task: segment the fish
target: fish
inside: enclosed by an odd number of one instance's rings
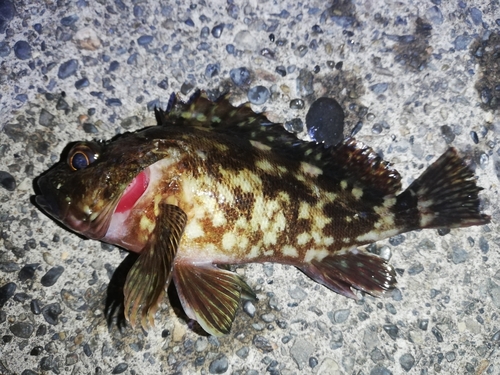
[[[427,228],[456,228],[487,224],[491,218],[480,210],[480,188],[472,171],[455,148],[450,148],[403,191],[400,173],[364,142],[347,137],[335,145],[326,147],[322,142],[304,141],[268,119],[264,113],[255,113],[248,104],[232,106],[228,95],[212,101],[202,92],[185,102],[172,96],[167,110],[155,109],[157,124],[135,132],[121,134],[110,140],[82,141],[70,144],[57,163],[37,179],[35,203],[48,215],[69,229],[85,237],[115,245],[139,255],[126,276],[123,292],[124,316],[134,328],[139,322],[145,331],[154,325],[154,317],[169,285],[174,284],[185,313],[211,335],[218,336],[228,334],[242,300],[257,298],[252,289],[230,266],[243,264],[271,262],[295,266],[313,280],[341,295],[357,299],[362,292],[378,297],[396,287],[396,270],[385,259],[367,251],[365,245],[409,231]]]

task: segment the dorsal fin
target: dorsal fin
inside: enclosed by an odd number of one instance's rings
[[[214,102],[208,99],[205,93],[196,92],[188,102],[175,101],[171,98],[170,102],[174,104],[170,111],[156,110],[155,114],[159,125],[163,126],[202,127],[207,128],[214,132],[233,136],[250,141],[257,142],[288,158],[306,162],[321,168],[327,176],[339,181],[346,180],[355,186],[368,187],[373,189],[373,193],[383,195],[395,194],[401,187],[401,179],[399,173],[394,169],[370,148],[352,138],[348,138],[336,146],[326,148],[322,143],[308,142],[298,139],[295,134],[287,132],[281,124],[273,123],[262,113],[255,113],[248,102],[236,107],[229,102],[227,93]]]

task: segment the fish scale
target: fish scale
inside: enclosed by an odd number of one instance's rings
[[[251,289],[240,276],[228,269],[228,265],[255,262],[273,262],[295,266],[314,280],[344,296],[356,298],[355,289],[378,296],[396,285],[395,270],[384,259],[359,249],[363,245],[415,229],[471,226],[489,223],[489,217],[479,211],[479,188],[471,171],[453,148],[448,150],[402,193],[400,174],[369,147],[350,137],[334,147],[299,140],[279,124],[273,124],[262,114],[255,114],[248,104],[233,108],[226,96],[214,102],[199,94],[187,103],[177,102],[166,112],[157,109],[155,113],[159,125],[119,136],[109,142],[79,142],[68,149],[60,162],[38,178],[37,204],[56,220],[84,236],[114,244],[140,254],[128,273],[124,288],[124,314],[134,326],[139,319],[144,329],[153,324],[153,317],[168,285],[173,282],[187,316],[195,320],[211,335],[221,335],[229,332],[241,298],[256,298]]]

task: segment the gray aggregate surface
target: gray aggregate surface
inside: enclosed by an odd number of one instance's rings
[[[500,247],[498,194],[500,173],[499,119],[500,85],[500,4],[496,1],[412,1],[406,2],[350,0],[286,2],[260,0],[234,1],[73,0],[68,1],[0,0],[0,374],[333,374],[500,374]],[[148,332],[107,323],[103,312],[109,280],[127,253],[112,246],[84,240],[57,225],[32,205],[33,179],[54,164],[69,141],[109,137],[155,124],[152,108],[167,105],[171,91],[187,97],[198,88],[215,97],[228,90],[235,105],[250,100],[255,110],[267,112],[270,119],[307,138],[304,126],[308,109],[319,96],[333,97],[345,110],[345,134],[354,133],[397,167],[405,187],[449,146],[457,147],[476,170],[484,209],[493,219],[488,226],[439,231],[430,230],[407,233],[370,246],[398,269],[398,289],[379,299],[361,295],[359,301],[348,300],[319,285],[291,266],[252,264],[237,269],[257,292],[258,302],[243,304],[229,335],[219,338],[205,336],[165,300],[156,316],[156,326]]]

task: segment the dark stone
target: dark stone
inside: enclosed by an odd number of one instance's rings
[[[54,125],[53,121],[55,118],[56,117],[46,110],[42,108],[39,118],[39,124],[46,127],[54,127],[55,123]]]
[[[41,313],[40,301],[37,299],[33,299],[30,304],[30,308],[31,312],[35,315],[40,315]]]
[[[226,356],[222,355],[211,362],[209,366],[209,373],[212,374],[221,374],[225,373],[228,369],[228,360]]]
[[[121,106],[122,104],[121,100],[117,98],[107,98],[105,104],[110,107],[114,107]]]
[[[2,309],[5,304],[15,293],[17,286],[15,283],[11,282],[0,287],[0,309],[1,307]]]
[[[112,374],[120,374],[124,372],[128,369],[128,364],[123,362],[119,364],[112,370]]]
[[[388,86],[388,83],[378,83],[373,85],[372,84],[369,88],[376,94],[380,94],[383,93],[387,90]]]
[[[212,78],[218,75],[219,73],[220,68],[220,64],[218,63],[214,64],[209,64],[206,66],[205,73],[205,77],[208,78]]]
[[[158,83],[158,87],[165,90],[168,89],[169,85],[168,79],[166,76],[163,80]]]
[[[40,35],[42,34],[42,25],[39,23],[37,23],[33,25],[34,30]]]
[[[31,336],[34,330],[34,328],[32,324],[24,322],[19,322],[14,324],[9,327],[10,331],[16,336],[18,337],[27,339]]]
[[[252,104],[258,105],[262,105],[263,104],[269,99],[270,95],[270,93],[268,89],[264,86],[259,85],[254,87],[249,90],[247,96],[249,100]]]
[[[133,13],[136,18],[139,18],[143,16],[144,14],[144,7],[141,6],[136,4],[133,8]]]
[[[1,43],[0,41],[0,57],[6,57],[10,54],[11,50],[7,42],[2,41]]]
[[[310,137],[317,142],[323,143],[327,146],[337,145],[343,138],[344,122],[345,115],[342,108],[338,102],[332,98],[322,97],[313,102],[306,116],[306,124]]]
[[[0,0],[0,34],[3,34],[5,32],[9,22],[13,19],[16,12],[15,9],[13,2],[9,0]]]
[[[273,351],[273,347],[265,337],[258,335],[254,335],[252,342],[258,349],[265,353]]]
[[[56,108],[57,110],[61,110],[65,111],[70,109],[70,107],[68,103],[66,101],[62,95],[58,100],[56,104]]]
[[[50,287],[56,283],[58,279],[64,271],[64,267],[60,266],[55,266],[50,269],[41,279],[41,284],[46,287]]]
[[[61,21],[60,21],[63,26],[70,26],[74,25],[79,18],[78,15],[74,14],[74,15],[67,16],[62,18]]]
[[[9,191],[14,191],[16,187],[16,182],[13,176],[8,172],[4,171],[0,171],[0,185],[4,188]]]
[[[383,326],[384,331],[394,340],[398,337],[399,329],[396,325],[392,324],[388,324]]]
[[[251,81],[250,73],[247,68],[243,67],[239,68],[237,68],[230,70],[230,75],[231,79],[234,83],[236,86],[240,86],[249,85]]]
[[[286,73],[286,68],[282,65],[278,66],[277,66],[275,70],[279,75],[283,77],[286,76],[287,72]]]
[[[32,264],[27,264],[19,271],[19,275],[18,276],[20,281],[25,281],[33,278],[34,277],[36,268],[41,264],[39,263],[30,263]]]
[[[75,88],[77,89],[81,89],[89,86],[90,84],[90,83],[87,77],[83,77],[82,79],[76,81],[75,84]]]
[[[137,40],[138,44],[142,46],[145,46],[150,44],[154,38],[152,35],[141,35]]]
[[[61,79],[65,79],[69,77],[74,74],[75,74],[78,68],[78,60],[74,59],[71,59],[61,64],[58,71],[58,77]]]
[[[109,67],[109,71],[112,72],[116,71],[119,67],[120,66],[119,62],[115,60],[111,62]]]
[[[212,28],[211,33],[213,37],[219,39],[223,31],[225,25],[223,24],[219,24]]]
[[[48,323],[52,325],[56,325],[58,322],[58,317],[62,312],[61,308],[58,302],[44,306],[42,309],[42,314],[47,322]]]
[[[194,21],[190,18],[188,18],[183,22],[187,25],[191,27],[194,27],[195,26]]]
[[[15,55],[18,59],[23,60],[27,60],[31,58],[32,57],[32,53],[30,44],[25,41],[21,40],[17,42],[16,42],[13,47]]]
[[[287,131],[294,133],[299,133],[303,131],[304,126],[303,122],[301,118],[295,118],[285,122],[284,127]]]

